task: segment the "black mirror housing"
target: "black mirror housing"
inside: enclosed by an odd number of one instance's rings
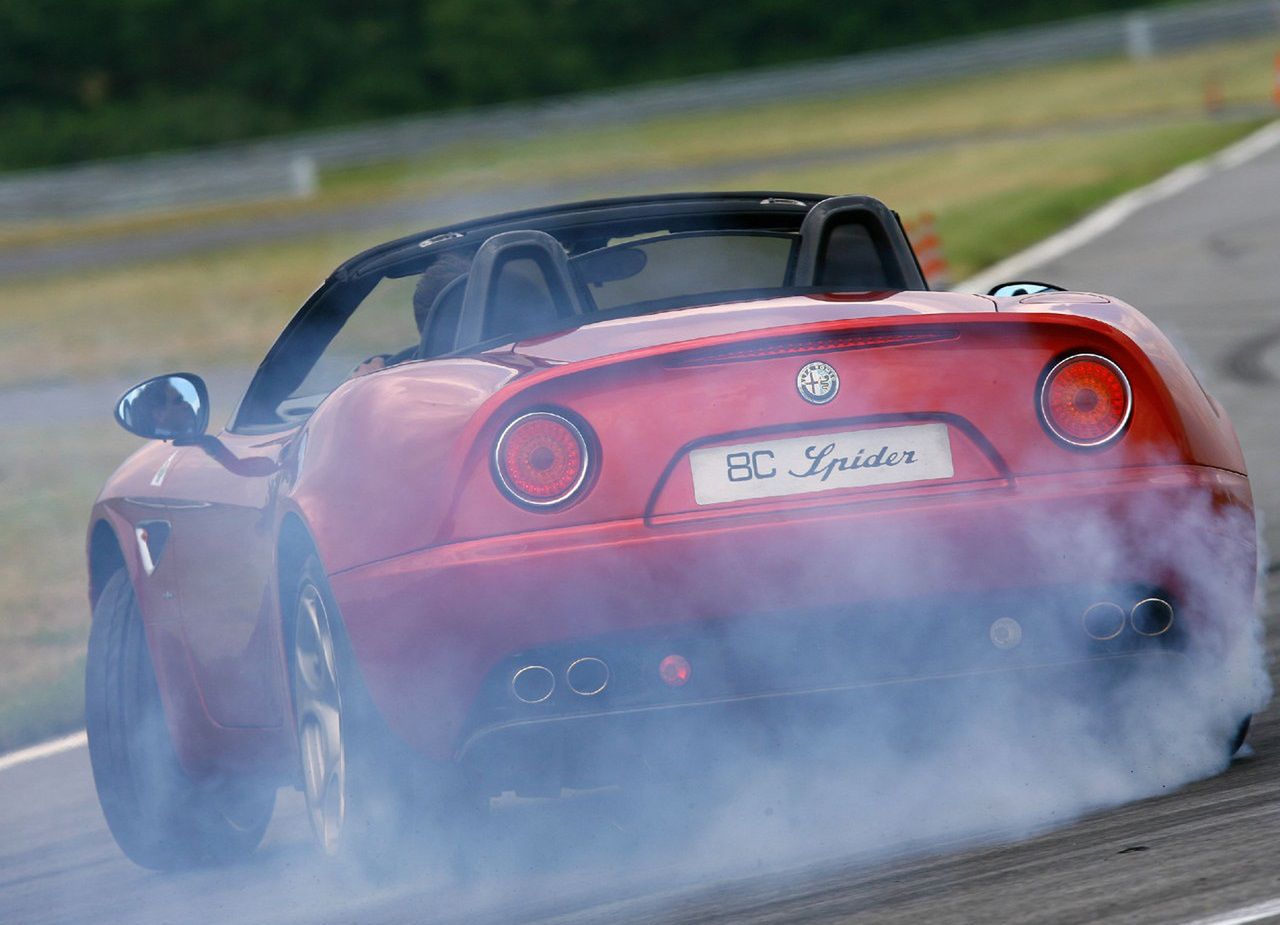
[[[209,419],[209,402],[207,386],[201,377],[190,373],[180,372],[153,377],[128,390],[118,401],[115,408],[115,418],[124,429],[146,439],[171,440],[176,443],[191,442],[205,433]]]

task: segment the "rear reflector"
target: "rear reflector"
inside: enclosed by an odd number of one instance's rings
[[[1118,366],[1110,360],[1096,354],[1077,354],[1059,361],[1046,373],[1040,394],[1040,409],[1044,422],[1052,434],[1063,443],[1078,447],[1099,447],[1117,438],[1123,430],[1132,412],[1132,396],[1128,381]]]
[[[550,412],[533,412],[517,417],[502,431],[495,448],[495,470],[500,487],[512,498],[522,504],[541,507],[559,504],[569,499],[580,489],[585,479],[589,462],[587,444],[580,429],[566,418]]]
[[[689,680],[691,673],[690,663],[680,655],[672,654],[663,658],[659,665],[659,674],[664,683],[673,687],[683,686]]]

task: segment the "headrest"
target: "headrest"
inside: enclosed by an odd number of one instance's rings
[[[480,246],[473,261],[462,306],[454,349],[462,349],[496,336],[517,335],[555,321],[584,314],[584,299],[570,270],[564,249],[555,238],[543,231],[517,230],[494,235]]]
[[[840,196],[826,199],[813,206],[802,223],[794,279],[797,286],[827,286],[838,289],[868,290],[879,289],[923,290],[928,288],[909,242],[896,215],[877,199],[865,196]]]

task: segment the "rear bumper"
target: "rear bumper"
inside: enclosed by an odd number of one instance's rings
[[[1171,680],[1167,689],[1175,689],[1188,660],[1178,652],[1154,647],[1147,651],[995,666],[958,671],[731,696],[672,698],[671,702],[514,718],[468,730],[455,758],[472,769],[490,794],[513,790],[526,795],[559,796],[561,788],[586,789],[653,778],[701,777],[745,767],[744,758],[798,759],[821,763],[884,749],[908,752],[944,742],[962,728],[998,737],[999,730],[1033,732],[1044,717],[1036,714],[1049,700],[1098,717],[1100,730],[1123,728],[1124,720],[1146,708],[1130,701],[1128,682],[1139,677]]]
[[[473,715],[503,665],[520,652],[632,632],[661,636],[698,626],[726,626],[744,615],[839,613],[856,625],[859,604],[1078,586],[1159,587],[1178,599],[1185,636],[1194,651],[1223,649],[1250,619],[1256,568],[1255,536],[1248,480],[1238,474],[1202,467],[1151,467],[1019,479],[1013,486],[924,498],[844,503],[781,515],[738,515],[656,525],[637,520],[505,536],[428,549],[335,574],[331,582],[368,689],[394,730],[426,755],[455,758],[483,723]],[[934,643],[926,626],[914,625],[908,608],[898,622],[924,652]]]

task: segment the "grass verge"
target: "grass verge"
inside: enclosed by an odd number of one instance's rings
[[[82,725],[84,654],[89,625],[83,548],[88,511],[105,478],[138,441],[113,425],[104,413],[102,422],[91,426],[21,427],[0,425],[0,616],[0,752]]]

